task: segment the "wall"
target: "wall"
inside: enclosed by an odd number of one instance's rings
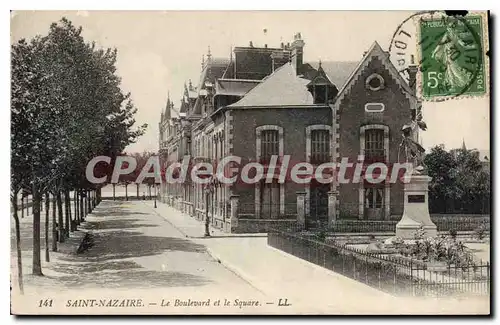
[[[306,162],[306,126],[318,124],[322,124],[331,125],[332,117],[332,113],[331,108],[323,106],[309,108],[269,108],[238,110],[231,110],[233,129],[232,127],[233,137],[232,141],[233,147],[233,154],[242,158],[242,162],[255,161],[256,157],[256,136],[255,131],[256,127],[264,125],[277,125],[283,127],[284,155],[291,155],[289,171],[295,162]],[[232,187],[232,192],[240,196],[240,211],[245,214],[248,210],[250,214],[254,212],[255,192],[255,185],[243,184],[238,184],[238,187]],[[296,191],[304,191],[304,185],[287,182],[285,185],[285,214],[296,214]]]
[[[351,91],[350,95],[346,96],[340,104],[339,121],[339,130],[340,135],[339,150],[340,158],[347,157],[351,163],[356,160],[360,152],[360,126],[368,124],[381,124],[389,126],[389,162],[397,162],[398,150],[401,139],[401,129],[404,124],[409,122],[411,118],[410,102],[379,59],[374,58],[354,84]],[[341,184],[339,190],[340,216],[358,216],[359,206],[359,184]],[[391,214],[401,214],[403,206],[403,190],[402,183],[391,184],[391,193],[390,198]],[[385,88],[377,91],[371,91],[365,88],[365,79],[373,73],[379,73],[385,81]],[[365,103],[384,103],[386,110],[382,113],[365,113]]]

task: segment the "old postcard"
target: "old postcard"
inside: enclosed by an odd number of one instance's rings
[[[489,13],[470,11],[125,11],[12,11],[11,16],[11,313],[18,315],[102,315],[242,315],[490,314],[491,276],[490,251],[491,203]]]

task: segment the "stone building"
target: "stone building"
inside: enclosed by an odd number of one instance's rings
[[[316,165],[326,162],[340,162],[343,157],[354,163],[361,154],[367,162],[397,163],[402,126],[410,121],[419,105],[411,89],[391,63],[387,54],[376,42],[363,54],[358,62],[304,62],[303,56],[305,43],[300,34],[296,34],[292,43],[275,48],[247,46],[235,48],[229,59],[212,58],[209,52],[203,64],[198,87],[187,86],[181,106],[180,115],[173,123],[178,125],[177,133],[165,138],[165,128],[161,126],[161,149],[173,142],[162,154],[169,159],[182,159],[182,153],[194,156],[196,161],[218,161],[225,156],[234,155],[242,158],[242,164],[256,160],[267,167],[273,154],[278,156],[277,166],[282,165],[285,154],[290,157],[290,166],[298,162],[307,162]],[[203,219],[207,210],[213,225],[234,232],[253,232],[264,231],[272,226],[296,221],[311,226],[324,223],[332,223],[338,218],[383,219],[402,214],[402,184],[392,184],[386,181],[374,185],[365,181],[343,184],[336,182],[323,184],[314,179],[305,184],[297,184],[287,179],[283,181],[276,174],[269,183],[264,181],[253,184],[236,183],[229,185],[215,184],[207,197],[201,184],[184,183],[182,191],[161,190],[164,199],[194,217]],[[303,216],[296,211],[303,201]],[[414,78],[416,70],[411,66],[409,75]],[[238,208],[231,211],[231,203]],[[165,111],[162,121],[169,115]]]

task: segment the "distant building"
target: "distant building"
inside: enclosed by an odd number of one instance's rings
[[[366,161],[390,163],[397,162],[402,126],[410,121],[419,105],[411,89],[391,63],[386,52],[375,42],[358,62],[302,62],[305,43],[300,34],[296,34],[292,43],[275,48],[249,46],[236,48],[228,60],[212,58],[209,53],[203,64],[198,87],[188,87],[181,104],[180,114],[186,114],[170,122],[179,125],[174,134],[164,135],[168,113],[163,114],[160,128],[161,142],[163,153],[169,160],[182,159],[183,154],[190,154],[200,160],[217,161],[228,155],[240,156],[247,161],[257,161],[268,165],[271,155],[290,155],[292,162],[308,162],[318,165],[324,162],[338,162],[344,157],[355,163],[359,155],[364,155]],[[393,214],[402,215],[403,201],[402,184],[391,184],[385,181],[376,185],[363,181],[353,184],[322,184],[313,180],[310,184],[281,183],[276,179],[270,183],[263,182],[252,185],[235,184],[228,186],[216,185],[209,198],[209,212],[213,225],[229,231],[229,198],[233,195],[239,196],[240,217],[249,222],[240,222],[238,232],[259,231],[281,220],[292,219],[297,212],[297,192],[306,192],[306,218],[308,223],[326,222],[329,218],[386,219]],[[180,193],[164,189],[162,193],[164,200],[200,219],[204,218],[206,199],[201,185],[186,183]],[[415,78],[416,68],[410,67],[410,76]],[[177,150],[177,155],[172,155],[170,150]],[[251,228],[252,223],[261,225]]]

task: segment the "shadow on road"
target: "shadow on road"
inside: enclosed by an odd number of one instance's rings
[[[137,223],[143,220],[137,219],[115,219],[113,220],[91,221],[86,222],[82,227],[82,229],[87,230],[98,230],[121,229],[126,229],[146,227],[156,227],[159,225],[151,224]]]

